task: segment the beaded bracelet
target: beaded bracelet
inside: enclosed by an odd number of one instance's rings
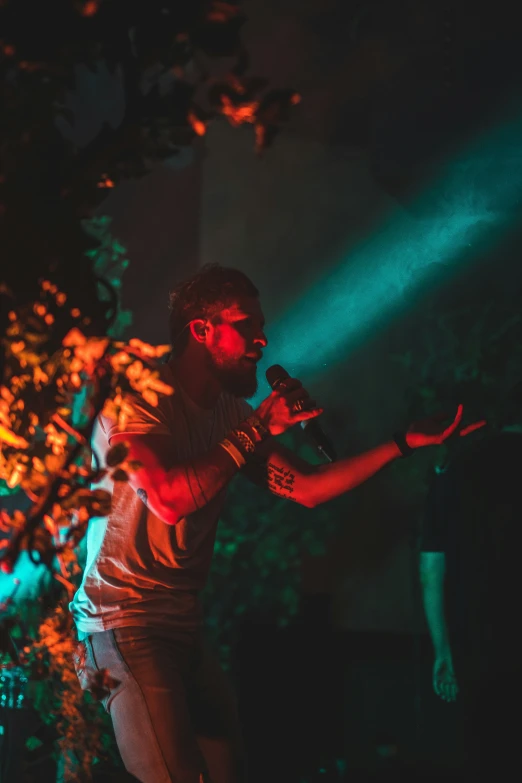
[[[242,451],[246,453],[246,455],[253,454],[255,450],[256,445],[254,441],[250,436],[246,430],[237,428],[232,430],[231,434],[239,443]]]

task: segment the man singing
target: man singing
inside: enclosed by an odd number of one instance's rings
[[[235,698],[223,673],[202,642],[199,594],[204,586],[211,563],[217,524],[228,483],[240,470],[272,492],[310,508],[339,496],[365,481],[391,461],[415,449],[443,442],[460,425],[461,408],[451,426],[428,433],[413,426],[406,434],[355,457],[317,466],[308,464],[274,439],[292,426],[323,413],[297,379],[287,378],[255,410],[243,399],[253,396],[257,389],[256,366],[267,343],[258,290],[240,270],[208,265],[177,287],[170,296],[172,357],[161,369],[161,379],[174,389],[174,394],[162,396],[157,407],[150,406],[140,397],[131,398],[134,412],[121,432],[113,421],[100,416],[93,445],[102,460],[111,445],[124,440],[130,447],[129,458],[142,464],[127,483],[105,480],[104,486],[112,493],[112,510],[107,519],[92,520],[87,537],[87,560],[83,581],[71,604],[85,663],[76,666],[83,687],[88,687],[88,670],[107,669],[115,682],[104,703],[112,718],[118,747],[127,770],[143,783],[240,783],[246,780]],[[285,483],[276,479],[283,470],[287,474]]]

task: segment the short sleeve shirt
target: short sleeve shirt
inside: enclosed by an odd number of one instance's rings
[[[167,525],[151,512],[128,483],[114,482],[107,477],[98,486],[109,491],[113,497],[109,517],[91,519],[88,530],[86,565],[82,582],[70,606],[78,631],[88,633],[130,625],[195,627],[200,622],[199,593],[205,584],[211,563],[218,520],[226,494],[225,489],[203,507],[173,525]],[[169,365],[161,365],[160,379],[175,389],[172,395],[160,395],[157,407],[150,405],[140,396],[131,397],[133,412],[125,426],[124,434],[155,434],[171,438],[175,462],[186,464],[206,452],[251,413],[252,409],[245,401],[223,392],[212,410],[202,409],[195,404],[176,381]],[[102,416],[97,422],[93,437],[93,445],[103,465],[116,427],[115,422]]]

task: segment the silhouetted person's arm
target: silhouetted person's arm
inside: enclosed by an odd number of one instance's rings
[[[433,686],[435,693],[445,701],[455,701],[458,691],[458,687],[454,671],[452,655],[444,604],[444,585],[446,565],[444,552],[434,551],[422,551],[420,558],[420,576],[424,609],[430,635],[434,649]]]

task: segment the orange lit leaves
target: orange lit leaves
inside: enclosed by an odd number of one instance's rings
[[[99,8],[100,0],[86,0],[82,5],[80,11],[81,15],[85,17],[92,17],[98,12]]]
[[[75,357],[81,364],[72,365],[73,373],[71,377],[74,386],[79,384],[74,382],[74,375],[78,376],[77,380],[79,380],[78,373],[83,370],[89,375],[93,374],[98,363],[102,358],[108,349],[110,342],[109,338],[91,338],[87,339],[84,335],[77,327],[73,327],[63,339],[62,344],[65,348],[73,348]]]
[[[99,669],[101,670],[91,671],[89,678],[89,692],[93,695],[95,699],[100,700],[109,695],[110,691],[114,689],[119,685],[119,681],[112,677],[109,673],[107,669]]]
[[[250,123],[254,123],[256,119],[256,114],[259,107],[259,101],[253,101],[245,104],[235,105],[227,95],[221,95],[222,106],[221,113],[227,117],[232,125],[236,127],[246,122]]]
[[[199,136],[205,135],[206,131],[206,123],[199,119],[193,111],[190,111],[188,115],[188,120],[195,133]]]
[[[26,449],[29,445],[28,441],[12,432],[1,424],[0,425],[0,441],[5,443],[18,449]]]
[[[276,134],[282,121],[287,119],[289,108],[299,103],[301,99],[300,95],[294,91],[288,90],[273,90],[261,97],[259,93],[263,88],[263,84],[254,80],[242,80],[231,74],[223,84],[213,86],[213,101],[219,113],[226,117],[231,125],[235,127],[248,123],[254,125],[256,142],[256,152],[261,152],[268,146]]]
[[[238,17],[240,10],[238,5],[220,1],[222,0],[215,0],[211,4],[211,6],[207,14],[207,21],[220,24],[226,23]]]
[[[115,182],[105,174],[103,174],[101,179],[97,182],[97,187],[101,189],[105,188],[106,189],[110,189],[115,187]]]
[[[105,415],[113,417],[122,430],[133,413],[132,394],[140,394],[150,405],[157,405],[159,394],[173,394],[173,389],[161,380],[156,361],[170,351],[169,345],[152,346],[136,338],[127,342],[115,341],[107,337],[87,337],[79,327],[69,329],[60,346],[50,355],[46,354],[49,307],[66,304],[67,296],[47,279],[40,282],[42,297],[19,311],[13,309],[9,317],[5,342],[9,368],[5,385],[0,386],[0,477],[5,489],[15,490],[19,487],[37,507],[44,501],[51,485],[55,487],[55,502],[42,513],[42,520],[31,539],[31,545],[45,563],[57,557],[65,587],[76,566],[71,553],[81,540],[91,517],[105,516],[110,512],[111,495],[103,489],[90,489],[107,475],[113,481],[128,481],[129,475],[141,467],[137,461],[127,459],[127,449],[123,444],[110,456],[108,468],[94,469],[90,466],[92,454],[85,435],[91,430],[80,422],[77,392],[84,394],[86,402],[81,404],[86,416],[92,415],[85,408],[101,379],[109,378],[108,398],[101,401]],[[0,527],[7,532],[25,524],[25,516],[14,514],[0,517]],[[12,564],[8,554],[0,563],[0,567],[9,570]],[[76,446],[76,457],[68,463]],[[72,316],[80,315],[72,306]],[[30,540],[22,537],[22,547]]]
[[[129,346],[133,353],[149,358],[160,358],[167,354],[171,349],[170,345],[162,344],[164,345],[152,346],[144,342],[137,338],[131,338],[129,341]]]

